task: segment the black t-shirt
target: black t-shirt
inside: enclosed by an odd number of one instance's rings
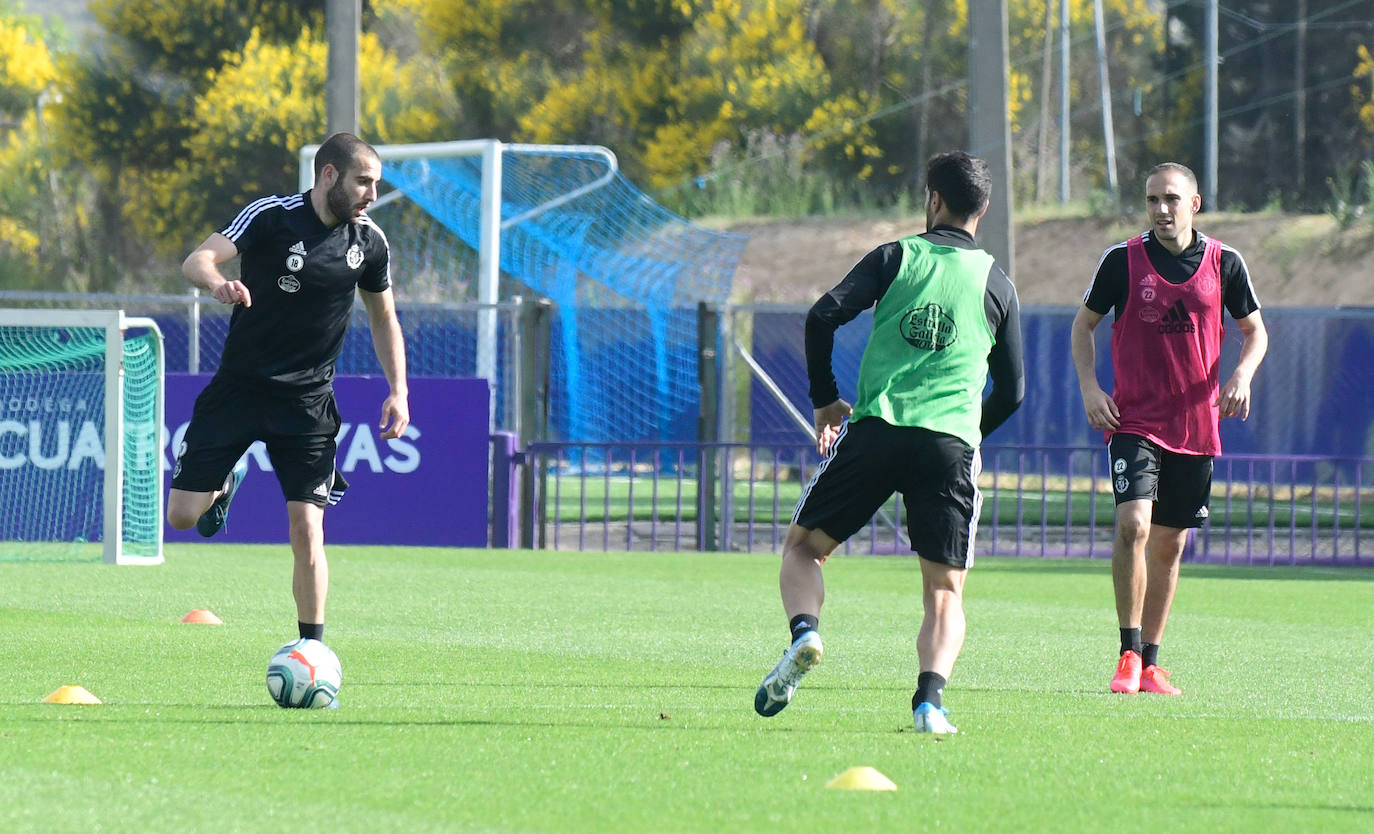
[[[878,302],[890,286],[900,270],[903,251],[899,242],[890,242],[873,249],[857,263],[839,284],[821,297],[810,310],[806,322],[805,339],[810,398],[815,408],[820,408],[840,398],[833,372],[832,357],[835,330]],[[1019,318],[1019,302],[1012,282],[999,266],[993,264],[989,271],[984,298],[985,313],[995,341],[987,360],[993,387],[983,404],[981,427],[984,438],[1004,422],[1019,406],[1024,396],[1023,349]],[[969,249],[976,248],[975,240],[966,230],[940,225],[920,235],[934,244]]]
[[[1084,298],[1084,304],[1092,311],[1104,316],[1115,308],[1115,317],[1119,317],[1129,297],[1129,271],[1127,242],[1122,242],[1104,251],[1092,283]],[[1223,243],[1220,256],[1220,276],[1223,303],[1233,318],[1239,320],[1260,309],[1244,260],[1239,252]],[[1201,267],[1207,236],[1194,229],[1194,241],[1178,256],[1169,251],[1149,231],[1143,235],[1145,251],[1152,265],[1160,277],[1172,284],[1183,284]]]
[[[263,197],[244,208],[220,233],[234,243],[241,256],[240,278],[251,295],[251,307],[235,306],[219,371],[252,382],[307,389],[329,384],[351,317],[356,288],[375,293],[389,289],[389,247],[384,233],[365,215],[329,228],[316,216],[308,193]]]

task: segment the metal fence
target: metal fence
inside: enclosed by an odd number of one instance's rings
[[[477,377],[483,318],[491,323],[494,376],[492,428],[522,430],[524,374],[529,373],[521,361],[530,329],[526,320],[543,306],[518,300],[490,305],[469,302],[398,302],[397,307],[404,337],[408,372],[411,377]],[[184,294],[79,294],[24,291],[0,291],[0,307],[83,309],[92,308],[119,309],[156,320],[164,336],[167,373],[212,373],[217,369],[233,309],[195,291]],[[380,375],[364,307],[358,302],[335,368],[340,375]]]
[[[720,421],[715,436],[731,442],[534,443],[523,457],[508,454],[493,467],[497,527],[506,531],[493,539],[558,548],[778,551],[801,489],[819,461],[803,439],[809,415],[768,413],[782,402],[804,402],[804,374],[779,370],[798,361],[802,310],[733,307],[721,330],[723,353],[739,358],[721,363]],[[1371,564],[1370,457],[1228,453],[1217,460],[1212,519],[1191,542],[1189,558],[1215,562]],[[1040,444],[1009,429],[996,436],[1016,446],[984,446],[984,505],[976,552],[1006,555],[1107,557],[1110,553],[1113,507],[1102,447]],[[412,376],[476,376],[480,319],[496,320],[493,428],[539,439],[548,422],[548,380],[561,372],[549,353],[550,308],[544,303],[398,303]],[[1370,414],[1367,358],[1374,349],[1374,313],[1365,310],[1322,317],[1311,311],[1285,311],[1297,333],[1322,334],[1324,378],[1314,368],[1267,363],[1272,430],[1339,440],[1330,451],[1364,450]],[[215,369],[229,321],[229,309],[194,293],[175,295],[74,294],[0,291],[0,305],[16,307],[117,308],[156,319],[165,334],[168,372],[207,372]],[[906,553],[904,508],[895,500],[844,546],[847,552]],[[378,374],[364,313],[359,307],[337,367],[340,374]],[[1040,427],[1055,423],[1058,407],[1081,416],[1073,395],[1046,388],[1034,397],[1043,404],[1016,418]],[[1061,329],[1048,311],[1035,379],[1069,379],[1051,371]],[[854,352],[837,350],[837,373]]]
[[[779,552],[800,492],[820,461],[808,445],[682,444],[589,444],[537,443],[508,462],[513,467],[527,466],[530,479],[527,534],[531,546],[561,550],[705,550]],[[1236,455],[1217,458],[1210,521],[1190,537],[1185,557],[1189,561],[1257,565],[1374,565],[1374,458]],[[978,555],[1110,558],[1115,510],[1104,447],[1010,447],[988,446],[983,449],[984,469],[978,483],[984,499],[975,550]],[[867,526],[841,546],[845,553],[908,554],[906,508],[895,496]],[[518,505],[497,498],[495,512],[519,514]]]
[[[1221,420],[1222,447],[1232,454],[1374,455],[1374,308],[1266,308],[1263,313],[1271,347],[1252,385],[1252,417],[1247,420]],[[811,418],[803,340],[806,307],[762,305],[730,307],[723,316],[735,354],[720,375],[727,380],[753,379],[749,385],[735,385],[722,396],[733,416],[718,438],[752,443],[803,442]],[[988,441],[1016,445],[1092,445],[1102,437],[1085,422],[1069,341],[1076,306],[1026,305],[1021,312],[1027,387],[1025,403]],[[842,396],[853,402],[860,360],[873,323],[869,311],[836,332],[832,363]],[[1096,329],[1098,378],[1108,392],[1113,388],[1109,321]],[[1236,363],[1242,341],[1237,327],[1228,326],[1222,344],[1223,381]]]

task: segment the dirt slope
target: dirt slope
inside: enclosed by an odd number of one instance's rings
[[[1365,221],[1342,233],[1326,215],[1203,215],[1198,216],[1197,228],[1238,249],[1245,258],[1262,305],[1299,307],[1374,306],[1374,229]],[[851,266],[874,246],[924,229],[924,219],[809,219],[733,225],[730,230],[752,235],[735,280],[734,299],[739,303],[759,302],[808,304],[844,276]],[[1090,219],[1056,219],[1019,224],[1015,232],[1015,262],[1012,276],[1023,304],[1079,305],[1103,250],[1146,228],[1143,218],[1133,222]]]

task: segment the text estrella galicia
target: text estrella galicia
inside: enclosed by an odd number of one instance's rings
[[[914,309],[905,314],[900,323],[901,334],[908,343],[920,349],[940,351],[953,344],[957,339],[957,327],[952,317],[946,313],[940,305],[933,303]]]

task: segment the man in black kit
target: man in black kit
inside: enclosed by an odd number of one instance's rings
[[[335,468],[335,437],[341,425],[331,386],[336,363],[350,319],[356,287],[367,311],[374,349],[391,390],[381,406],[382,440],[400,437],[409,424],[404,345],[390,285],[388,241],[364,211],[376,199],[382,164],[375,149],[350,133],[335,133],[321,145],[314,160],[315,186],[302,194],[263,197],[249,204],[222,230],[211,234],[183,263],[183,272],[190,282],[222,303],[235,305],[219,369],[199,397],[178,452],[167,507],[167,522],[177,530],[195,528],[208,538],[222,529],[231,501],[246,472],[245,450],[257,439],[264,442],[286,500],[294,565],[292,587],[300,637],[322,640],[328,575],[323,533],[323,510],[340,499],[347,485]],[[227,280],[218,266],[241,254],[240,280]]]

